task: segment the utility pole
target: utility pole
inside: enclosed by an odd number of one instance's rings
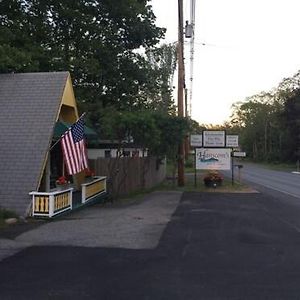
[[[192,31],[192,33],[190,43],[190,87],[189,94],[190,92],[189,110],[189,114],[191,117],[192,111],[192,104],[193,80],[193,73],[194,57],[194,53],[195,33],[195,0],[190,0],[190,23]]]
[[[189,157],[190,147],[189,145],[190,141],[188,134],[185,138],[184,142],[185,146],[185,150],[184,148],[185,154],[185,160],[188,160]],[[185,91],[184,95],[185,101],[185,118],[187,119],[189,118],[188,107],[188,90],[185,86],[184,92]]]
[[[177,96],[178,114],[179,117],[184,117],[184,101],[183,97],[185,85],[184,84],[184,72],[183,49],[183,0],[178,0],[178,43],[177,48],[178,54],[177,52],[178,60],[178,92]],[[182,141],[179,146],[178,153],[178,186],[184,186],[184,141]]]

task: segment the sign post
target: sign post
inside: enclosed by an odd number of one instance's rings
[[[231,165],[232,171],[232,187],[234,184],[234,157],[233,152],[234,154],[233,149],[231,149],[232,157],[231,159],[232,163],[232,167]]]
[[[202,134],[196,135],[191,135],[190,139],[192,148],[194,146],[195,162],[195,173],[194,180],[195,188],[197,185],[197,170],[231,170],[231,177],[232,185],[234,185],[234,157],[245,157],[247,153],[243,152],[236,152],[233,150],[239,148],[239,135],[227,135],[225,130],[204,130]]]
[[[233,162],[235,157],[241,158],[246,157],[246,152],[244,152],[238,151],[240,152],[234,151],[232,149],[232,162]],[[238,173],[239,181],[241,181],[241,167],[242,169],[243,165],[236,165],[238,168]],[[235,166],[233,163],[232,168],[232,186],[234,183],[234,166]]]
[[[196,189],[197,186],[197,175],[196,160],[196,149],[194,149],[194,185]]]
[[[198,147],[202,147],[202,134],[195,134],[190,136],[190,143],[191,147],[194,147],[194,186],[197,187],[197,177],[196,160],[196,152],[195,148]]]

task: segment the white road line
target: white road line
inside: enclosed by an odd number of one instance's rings
[[[296,198],[299,198],[300,200],[300,195],[297,195],[289,192],[274,188],[274,187],[267,185],[266,185],[259,183],[254,182],[254,183],[259,185],[263,187],[264,187],[280,192]]]

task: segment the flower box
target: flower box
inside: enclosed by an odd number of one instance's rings
[[[210,171],[209,173],[204,176],[203,181],[205,186],[207,187],[211,187],[215,188],[222,185],[223,180],[223,176],[217,171]]]

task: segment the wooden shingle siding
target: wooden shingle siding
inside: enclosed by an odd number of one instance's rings
[[[30,204],[30,198],[28,193],[38,188],[39,180],[45,159],[52,136],[54,126],[61,102],[64,89],[69,73],[67,72],[54,72],[50,73],[38,73],[0,74],[0,103],[1,109],[0,122],[0,206],[15,210],[19,215],[24,215]]]

